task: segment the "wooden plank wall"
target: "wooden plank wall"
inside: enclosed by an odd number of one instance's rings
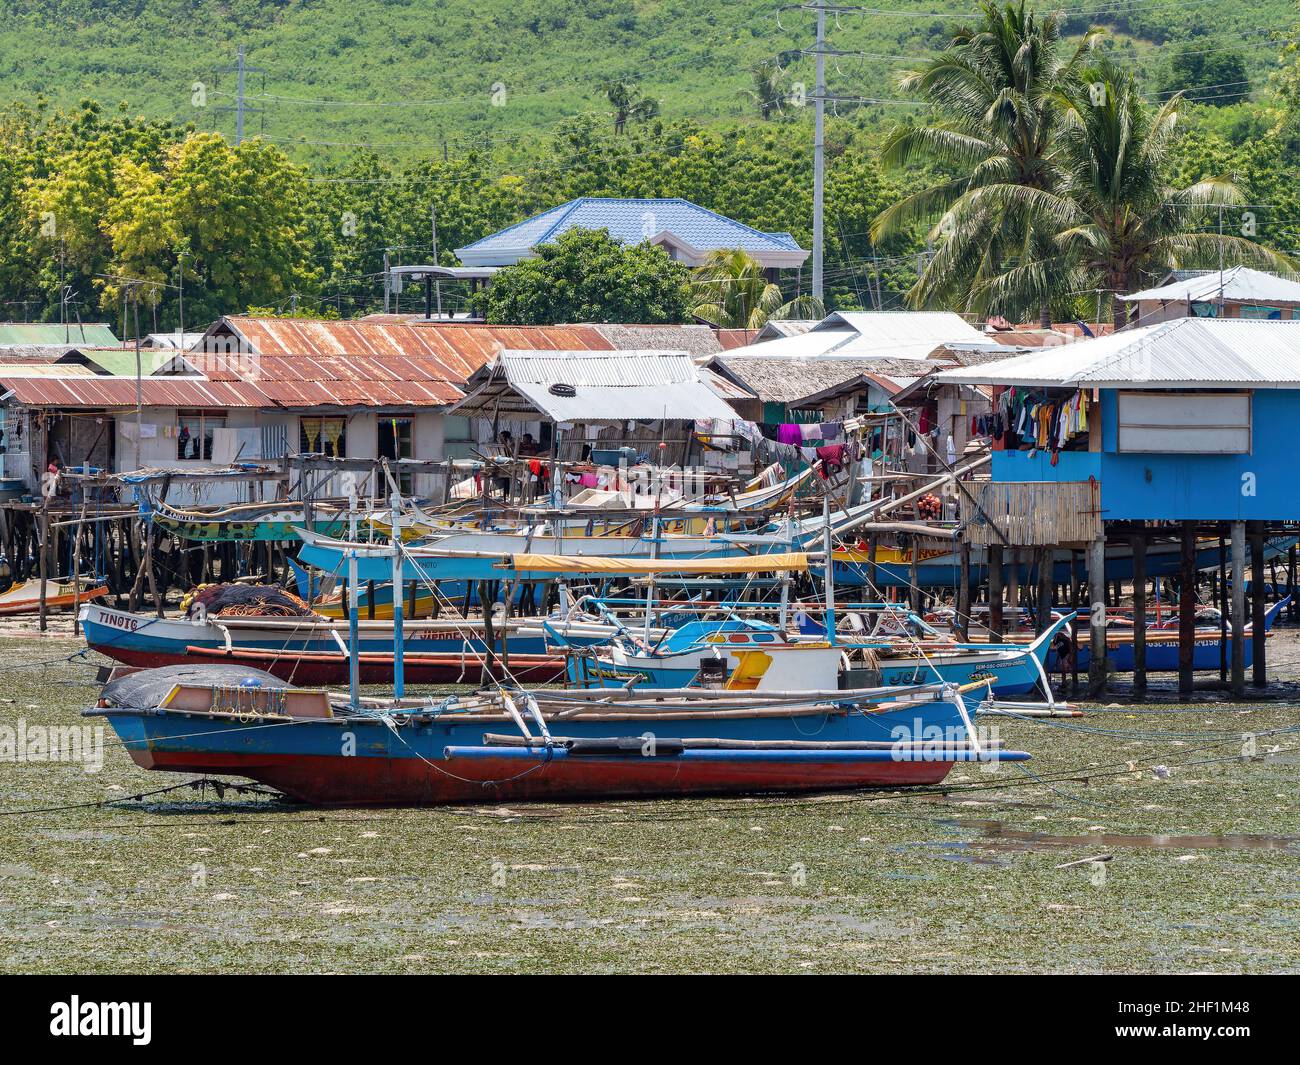
[[[969,542],[977,545],[1008,544],[1014,546],[1048,546],[1071,542],[1087,542],[1102,536],[1100,485],[1095,482],[967,482],[965,486],[973,499],[961,494],[961,518]],[[1002,532],[1000,538],[991,522]]]

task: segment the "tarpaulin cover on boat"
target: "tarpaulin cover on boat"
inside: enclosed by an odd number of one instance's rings
[[[510,562],[502,568],[533,572],[641,574],[666,573],[696,573],[717,574],[786,571],[806,571],[809,567],[808,555],[804,553],[773,553],[750,556],[732,556],[708,559],[672,559],[666,560],[542,554],[515,554],[508,556]]]
[[[101,696],[105,702],[112,706],[136,709],[149,709],[159,706],[177,684],[233,688],[251,681],[264,688],[286,688],[285,682],[271,674],[254,668],[229,664],[197,664],[168,666],[134,672],[110,682],[102,689]]]

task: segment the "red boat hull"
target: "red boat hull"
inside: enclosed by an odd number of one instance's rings
[[[130,755],[142,768],[184,772],[202,772],[244,776],[276,788],[295,800],[317,805],[407,805],[713,795],[735,793],[817,791],[938,784],[947,776],[953,761],[885,761],[854,765],[843,761],[743,764],[691,762],[669,758],[587,757],[521,763],[516,757],[455,759],[434,762],[416,758],[396,758],[175,752],[134,749]]]
[[[192,647],[185,654],[145,651],[121,647],[92,645],[91,649],[130,666],[141,668],[208,663],[240,664],[267,672],[283,680],[302,686],[345,685],[349,680],[348,660],[341,655],[310,653],[280,654],[243,649],[228,653],[223,650]],[[482,663],[473,656],[423,653],[404,657],[404,676],[407,683],[429,684],[477,683],[482,675]],[[543,684],[562,679],[565,673],[564,658],[539,655],[510,655],[510,675],[521,682]],[[366,653],[360,659],[360,681],[364,684],[393,684],[393,656]],[[499,660],[494,663],[491,675],[502,680],[504,673]]]

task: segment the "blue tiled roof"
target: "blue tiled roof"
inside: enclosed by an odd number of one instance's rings
[[[490,235],[456,251],[476,253],[534,247],[552,240],[572,228],[607,229],[614,238],[627,243],[635,243],[667,231],[696,249],[707,250],[740,248],[750,252],[800,251],[798,244],[789,233],[765,233],[683,199],[633,199],[585,197],[570,201]]]

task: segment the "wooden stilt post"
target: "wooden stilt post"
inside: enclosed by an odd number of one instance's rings
[[[970,589],[971,567],[971,547],[968,539],[963,538],[959,546],[959,576],[955,608],[956,612],[955,625],[957,635],[961,642],[968,642],[970,637],[970,620],[971,598]]]
[[[1267,592],[1265,573],[1265,539],[1262,522],[1253,522],[1250,539],[1252,577],[1252,682],[1255,687],[1262,688],[1267,686],[1265,616],[1266,612]]]
[[[1004,630],[1003,601],[1003,545],[997,544],[989,546],[987,550],[988,570],[989,622],[989,642],[1000,642]]]
[[[1146,555],[1147,539],[1144,531],[1132,538],[1133,576],[1133,643],[1134,665],[1133,684],[1135,696],[1140,699],[1145,698],[1147,686],[1146,649]]]
[[[1040,634],[1050,626],[1054,584],[1053,578],[1055,551],[1049,547],[1038,550],[1036,615],[1037,617],[1036,632]]]
[[[487,687],[494,673],[494,668],[496,660],[494,627],[489,592],[489,582],[482,581],[478,583],[478,591],[483,617],[483,639],[485,651],[481,673],[481,684]]]
[[[1217,604],[1220,614],[1220,657],[1219,679],[1222,684],[1226,684],[1228,678],[1229,662],[1229,646],[1228,629],[1229,607],[1226,575],[1227,567],[1227,545],[1221,525],[1218,543],[1219,553],[1219,565],[1217,573]]]
[[[1107,658],[1105,588],[1105,539],[1104,534],[1089,544],[1088,568],[1090,609],[1089,617],[1090,655],[1088,685],[1088,694],[1094,698],[1104,691],[1107,681]]]
[[[154,601],[157,618],[164,617],[163,597],[160,593],[156,577],[154,560],[156,543],[155,531],[151,523],[145,523],[145,545],[144,562],[151,595]]]
[[[1245,522],[1233,521],[1231,530],[1232,552],[1232,607],[1231,688],[1234,695],[1241,696],[1245,692],[1245,621],[1246,545]]]
[[[1178,670],[1178,685],[1180,697],[1185,700],[1191,696],[1193,685],[1193,671],[1195,644],[1196,573],[1195,564],[1195,524],[1185,520],[1181,525],[1180,564]]]
[[[1007,575],[1006,583],[1007,587],[1007,604],[1012,616],[1011,626],[1013,631],[1019,627],[1020,621],[1020,604],[1019,571],[1021,563],[1021,549],[1013,548],[1011,554],[1011,562]]]
[[[39,513],[39,554],[38,558],[39,566],[39,616],[38,629],[43,632],[47,630],[47,615],[48,545],[49,533],[48,498],[44,496]]]
[[[74,635],[80,635],[80,623],[79,619],[81,583],[81,558],[87,507],[84,487],[81,511],[75,530],[75,535],[72,565],[72,574],[74,601],[73,608]]]
[[[1287,609],[1289,619],[1293,622],[1298,618],[1298,606],[1296,598],[1297,570],[1297,545],[1293,543],[1288,549],[1288,560],[1287,564],[1288,582],[1287,588],[1290,599]]]
[[[128,536],[128,545],[134,543],[139,549],[139,555],[128,600],[128,611],[133,613],[138,611],[145,574],[145,567],[143,563],[144,550],[142,546],[144,534],[144,522],[142,518],[135,523],[134,536]]]

